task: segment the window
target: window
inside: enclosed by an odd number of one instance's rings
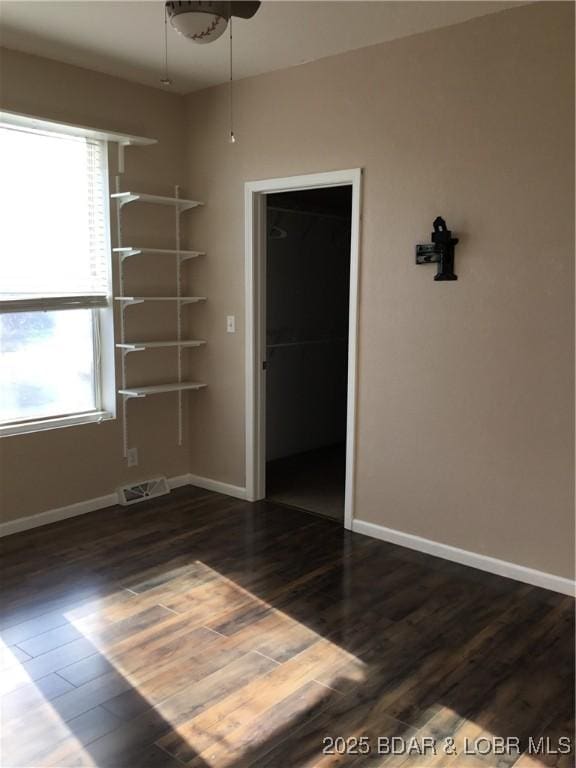
[[[102,140],[0,123],[0,367],[0,429],[3,435],[108,418],[113,415],[114,405],[112,325],[107,160],[107,142]]]

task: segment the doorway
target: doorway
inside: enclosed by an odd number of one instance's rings
[[[356,394],[356,354],[360,194],[360,169],[246,183],[246,296],[247,318],[246,361],[246,492],[250,500],[268,498],[333,518],[350,528],[353,519]]]
[[[344,517],[348,329],[352,187],[345,186],[266,194],[267,239],[266,248],[266,456],[265,491],[267,499],[307,510],[342,522]]]

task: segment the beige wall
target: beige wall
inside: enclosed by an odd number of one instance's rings
[[[140,467],[126,469],[122,457],[121,421],[116,421],[0,439],[2,518],[10,520],[111,493],[118,485],[158,474],[174,476],[188,472],[188,446],[176,447],[176,395],[165,396],[130,403],[132,435],[131,444],[139,447]],[[158,138],[157,147],[126,149],[126,184],[148,191],[171,193],[172,185],[185,180],[185,118],[183,98],[156,89],[133,84],[115,78],[28,55],[2,49],[0,61],[0,103],[3,108],[53,119]],[[145,243],[169,246],[174,230],[173,220],[157,217],[150,221],[150,210],[143,214],[127,210],[127,236],[146,238]],[[135,353],[129,360],[130,384],[162,380],[171,366],[174,352]],[[128,310],[128,333],[136,339],[155,333],[157,338],[169,337],[175,325],[164,309],[156,315],[157,327],[145,322],[151,316],[139,307]],[[157,286],[164,281],[167,290],[174,286],[173,273],[162,278],[153,263],[145,263],[143,268]],[[129,285],[136,289],[140,279],[129,259]],[[115,173],[116,151],[111,152],[111,172]],[[34,225],[34,204],[31,200],[29,224]],[[150,355],[146,362],[137,355]]]
[[[219,86],[188,97],[190,188],[208,203],[195,222],[195,236],[210,253],[199,273],[202,287],[210,298],[200,327],[212,339],[201,368],[210,386],[205,401],[192,406],[192,427],[201,437],[192,443],[191,472],[244,486],[244,317],[243,184],[248,180],[362,166],[364,171],[359,345],[356,516],[364,520],[563,576],[571,576],[573,559],[573,159],[573,7],[569,4],[546,3],[522,7],[455,26],[239,82],[235,87],[237,145],[227,145],[227,89]],[[428,240],[432,221],[440,213],[460,238],[456,263],[458,283],[434,283],[435,268],[414,266],[414,245]],[[237,314],[239,334],[225,333],[225,314]]]

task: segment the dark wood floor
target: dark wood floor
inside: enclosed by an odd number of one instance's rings
[[[272,503],[250,504],[203,491],[180,489],[168,497],[133,507],[105,510],[3,539],[2,766],[98,766],[109,768],[245,768],[299,768],[303,766],[369,766],[572,767],[574,755],[462,755],[466,738],[473,747],[479,738],[518,737],[525,751],[529,738],[550,737],[553,747],[561,736],[573,737],[573,607],[571,599],[485,574],[344,531],[338,524]],[[376,754],[393,735],[413,750],[436,739],[438,755]],[[326,738],[337,739],[336,748],[347,754],[322,754]],[[458,756],[444,754],[445,739],[453,739]]]

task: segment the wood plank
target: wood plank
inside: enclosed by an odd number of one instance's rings
[[[85,638],[81,638],[21,664],[16,668],[9,669],[2,677],[0,684],[0,692],[6,693],[22,685],[43,677],[77,660],[85,658],[94,654],[96,650],[92,643]]]
[[[214,706],[206,709],[178,727],[177,733],[173,733],[159,740],[158,744],[183,762],[188,762],[195,759],[194,749],[198,753],[210,752],[211,760],[215,751],[224,755],[224,751],[216,748],[226,743],[229,748],[226,753],[233,749],[232,731],[242,730],[272,707],[293,694],[305,684],[313,681],[316,676],[330,667],[345,663],[349,657],[347,653],[325,640],[319,640],[311,646],[285,663],[273,667],[265,674],[241,687],[237,687],[231,694]]]
[[[257,750],[260,745],[271,750],[277,733],[282,731],[286,723],[319,712],[325,704],[327,696],[326,688],[312,680],[296,688],[286,695],[276,695],[271,706],[264,706],[265,718],[246,708],[233,712],[223,721],[219,720],[210,724],[208,730],[202,729],[201,723],[196,723],[194,730],[186,734],[186,741],[175,747],[178,758],[193,768],[200,768],[205,764],[222,766],[235,765],[237,761],[244,753]],[[164,749],[171,750],[162,741]]]
[[[235,661],[182,690],[153,709],[148,709],[138,716],[130,720],[114,731],[90,743],[88,749],[96,764],[102,766],[118,765],[123,766],[141,765],[143,746],[157,741],[168,732],[226,695],[237,686],[242,686],[251,679],[265,673],[275,664],[256,654],[247,654]],[[68,742],[68,762],[74,754],[74,745]],[[80,750],[76,749],[76,753],[81,754]]]
[[[65,624],[56,628],[52,629],[28,639],[20,642],[17,647],[26,653],[30,657],[38,656],[74,640],[79,639],[83,636],[72,624]]]

